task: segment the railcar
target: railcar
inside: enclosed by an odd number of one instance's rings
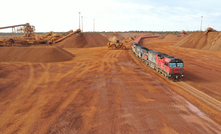
[[[136,42],[133,42],[132,45],[132,50],[137,57],[138,57],[145,63],[158,72],[162,74],[169,79],[173,80],[174,81],[180,81],[184,76],[184,64],[182,60],[180,59],[166,54],[152,50],[140,45]]]

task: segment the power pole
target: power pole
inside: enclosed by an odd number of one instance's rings
[[[200,31],[202,31],[202,22],[203,16],[201,16],[201,24]]]
[[[80,11],[79,13],[79,30],[80,28]]]
[[[95,32],[95,19],[93,19],[93,32]]]
[[[82,20],[82,34],[83,32],[83,16],[81,16]]]

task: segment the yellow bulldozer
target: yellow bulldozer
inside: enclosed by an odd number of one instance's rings
[[[126,46],[122,43],[124,42],[120,42],[118,39],[115,43],[110,41],[107,43],[108,48],[115,49],[121,49],[125,50],[126,48]]]

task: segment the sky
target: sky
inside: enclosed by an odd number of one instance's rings
[[[36,32],[48,32],[52,31],[57,32],[66,32],[70,30],[75,30],[79,28],[79,11],[80,13],[80,26],[81,30],[83,25],[83,31],[106,31],[104,32],[113,31],[179,31],[183,30],[188,31],[193,31],[200,30],[202,19],[202,28],[204,31],[207,27],[211,27],[221,32],[221,1],[219,0],[168,0],[96,0],[2,0],[0,10],[1,16],[0,23],[0,27],[29,23],[35,26]],[[12,28],[8,29],[0,30],[0,32],[11,32]]]

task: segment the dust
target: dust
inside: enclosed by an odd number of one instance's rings
[[[110,36],[109,41],[114,42],[118,41],[117,40],[117,37],[115,36],[112,37],[111,38]]]

